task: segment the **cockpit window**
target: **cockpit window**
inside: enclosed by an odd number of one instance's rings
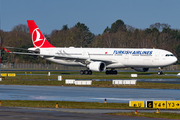
[[[172,54],[167,54],[164,56],[175,56]]]

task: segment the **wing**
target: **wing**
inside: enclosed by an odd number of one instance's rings
[[[9,53],[18,54],[27,55],[40,56],[44,58],[54,57],[54,59],[58,59],[69,60],[73,60],[77,62],[81,62],[84,63],[86,61],[101,61],[106,63],[107,64],[115,63],[116,61],[101,59],[92,58],[80,56],[80,57],[71,56],[63,55],[56,55],[44,54],[40,54],[37,52],[30,53],[18,52],[12,52],[9,50],[3,47],[4,51],[8,52]]]

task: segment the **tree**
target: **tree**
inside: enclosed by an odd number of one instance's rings
[[[126,25],[126,27],[127,31],[133,33],[135,30],[135,28],[129,25]]]
[[[178,60],[178,64],[180,61],[180,44],[179,44],[176,49],[175,52],[177,56]]]
[[[162,23],[154,23],[156,24],[151,24],[149,28],[151,29],[156,28],[159,30],[157,31],[161,31],[165,28],[170,28],[170,25],[164,23],[160,24]]]
[[[21,24],[18,25],[14,27],[13,27],[12,31],[20,32],[29,33],[29,29],[27,25]]]
[[[159,31],[155,26],[152,30],[152,33],[156,33],[154,32],[159,33]]]
[[[82,42],[81,46],[86,47],[91,46],[90,43],[91,45],[91,41],[94,37],[94,34],[90,32],[88,27],[83,23],[78,22],[75,26],[76,27],[83,33],[81,37],[83,38],[83,42]]]
[[[124,22],[122,20],[118,20],[112,24],[111,27],[110,31],[111,33],[115,33],[119,30],[125,31],[124,30],[126,31],[126,28]]]
[[[103,33],[109,33],[111,29],[107,26]]]
[[[69,29],[67,24],[65,25],[63,25],[62,30],[68,30]]]
[[[162,33],[170,33],[171,31],[172,30],[168,27],[169,28],[163,28]]]
[[[153,31],[151,29],[147,28],[143,31],[147,34],[149,34]]]

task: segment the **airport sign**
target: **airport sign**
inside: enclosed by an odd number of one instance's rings
[[[180,109],[180,101],[167,101],[167,109]]]
[[[144,107],[144,101],[129,101],[129,107],[140,107],[138,108],[142,107],[140,108]]]
[[[159,108],[164,109],[180,109],[180,101],[146,101],[146,108],[158,108],[161,109]]]

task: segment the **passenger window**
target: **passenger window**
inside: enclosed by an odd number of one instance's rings
[[[164,56],[175,56],[172,54],[167,54]]]

